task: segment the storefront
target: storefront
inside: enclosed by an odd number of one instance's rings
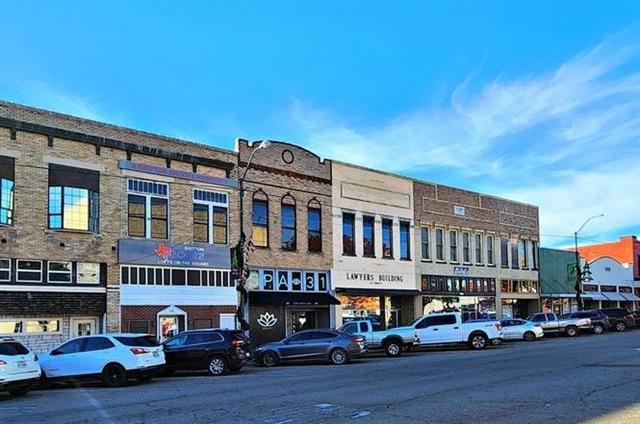
[[[530,280],[511,280],[504,279],[500,281],[500,290],[501,318],[524,318],[533,313],[540,311],[540,302],[538,281]]]
[[[120,267],[120,277],[121,317],[122,332],[147,333],[155,335],[161,340],[184,330],[206,328],[236,328],[235,315],[237,300],[237,294],[234,283],[230,278],[230,255],[228,247],[208,244],[183,244],[145,240],[121,239],[118,245],[118,255]]]
[[[266,269],[258,269],[252,271],[248,280],[249,294],[249,309],[250,331],[252,342],[256,346],[267,342],[280,340],[298,331],[315,328],[331,328],[332,324],[330,306],[340,303],[330,292],[331,283],[329,271],[304,270]]]
[[[495,290],[496,280],[492,278],[466,276],[422,275],[422,301],[424,314],[440,311],[460,311],[463,315],[463,320],[476,319],[496,319],[496,301]]]

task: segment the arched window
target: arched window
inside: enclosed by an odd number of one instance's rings
[[[285,250],[296,250],[296,204],[294,198],[288,194],[282,198],[281,205],[281,247]]]
[[[252,200],[252,231],[251,235],[254,246],[264,247],[268,247],[269,243],[269,215],[268,198],[265,192],[261,190],[259,190],[254,193]]]
[[[313,198],[308,205],[308,250],[311,252],[322,252],[322,233],[321,210],[321,205],[317,199]]]

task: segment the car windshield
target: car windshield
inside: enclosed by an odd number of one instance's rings
[[[126,346],[145,347],[156,347],[161,345],[156,338],[149,335],[144,336],[116,336],[115,339],[119,342]]]

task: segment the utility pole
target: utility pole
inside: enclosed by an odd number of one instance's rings
[[[578,249],[578,234],[587,224],[587,223],[593,219],[603,217],[605,214],[600,214],[588,218],[578,230],[574,232],[575,252],[575,263],[576,281],[575,285],[577,305],[580,312],[584,309],[583,300],[581,295],[582,293],[582,274],[580,268],[580,257]]]

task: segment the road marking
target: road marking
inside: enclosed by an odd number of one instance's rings
[[[8,411],[13,410],[33,410],[37,409],[37,406],[26,406],[22,407],[0,407],[0,410]]]
[[[351,416],[353,417],[350,418],[355,419],[367,416],[371,414],[371,412],[370,411],[362,410],[364,411],[360,411],[353,415]]]

